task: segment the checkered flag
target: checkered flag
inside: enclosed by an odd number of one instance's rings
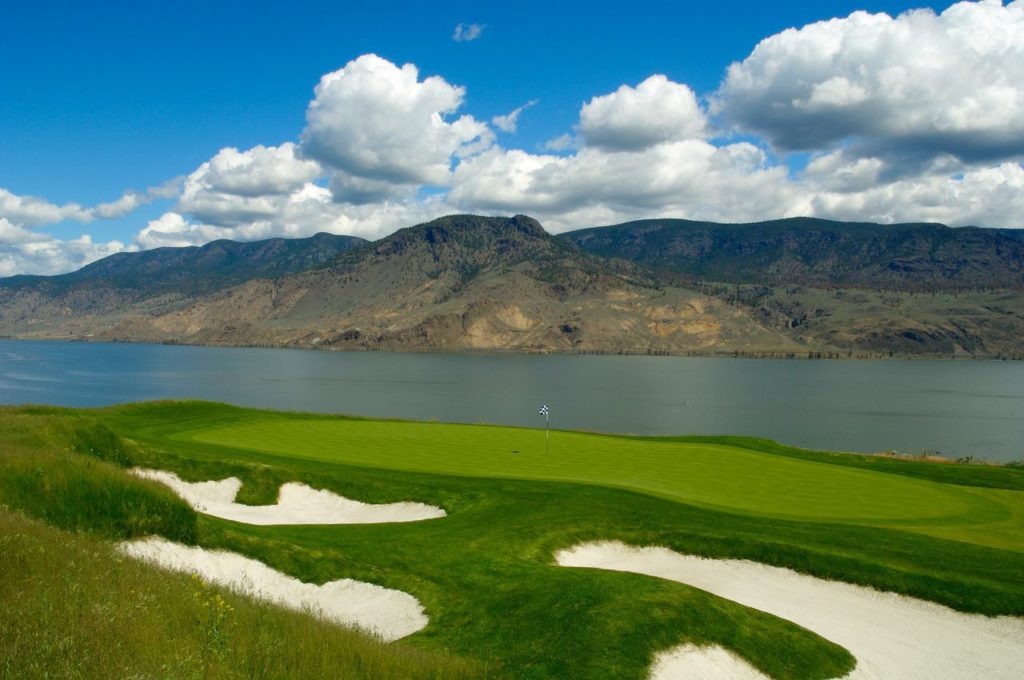
[[[546,453],[549,453],[550,449],[549,415],[549,406],[545,404],[539,408],[539,414],[545,416],[545,449]]]

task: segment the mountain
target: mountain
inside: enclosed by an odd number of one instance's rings
[[[244,243],[218,239],[201,247],[165,247],[139,252],[123,252],[106,257],[71,273],[54,276],[21,275],[0,279],[0,328],[17,327],[19,322],[56,320],[119,310],[128,305],[147,301],[156,309],[175,305],[202,295],[256,278],[275,278],[321,265],[346,250],[367,242],[361,238],[320,233],[308,238],[298,239],[275,238]]]
[[[792,242],[799,224],[811,225],[812,240],[849,242],[862,264],[869,261],[878,225],[851,225],[848,235],[841,224],[812,221],[765,223],[746,231],[738,226],[651,221],[551,236],[532,218],[453,215],[401,230],[376,242],[336,241],[324,236],[278,243],[240,244],[222,242],[199,249],[172,249],[107,258],[73,274],[56,277],[17,277],[0,282],[0,335],[31,338],[70,338],[224,345],[376,350],[730,354],[760,356],[937,356],[1024,357],[1024,290],[1007,286],[982,290],[960,288],[968,281],[1006,282],[1016,267],[1016,234],[973,229],[963,237],[931,224],[900,227],[903,240],[937,245],[917,247],[917,268],[898,270],[882,264],[910,256],[876,257],[858,269],[841,262],[844,245],[808,249]],[[705,246],[697,265],[680,256],[691,232],[727,239],[722,246]],[[873,281],[887,271],[900,271],[904,288],[840,287],[832,281]],[[952,251],[974,265],[948,268]],[[1002,273],[985,280],[981,263]],[[929,282],[957,283],[948,289]]]
[[[924,223],[887,225],[837,222],[807,217],[745,224],[725,224],[674,219],[645,220],[605,227],[589,228],[562,234],[563,238],[596,255],[630,260],[661,271],[677,273],[691,280],[769,285],[792,284],[822,288],[841,287],[921,292],[991,289],[1024,289],[1024,230],[949,227]]]
[[[546,233],[537,221],[527,217],[495,218],[458,214],[399,231],[381,240],[344,253],[324,267],[270,281],[258,279],[204,298],[193,306],[153,318],[137,318],[108,329],[104,337],[131,336],[216,344],[260,344],[358,349],[403,349],[426,350],[493,349],[521,351],[678,351],[684,348],[710,348],[731,336],[770,347],[785,341],[720,300],[682,289],[661,287],[645,270],[625,262],[613,263],[586,253],[570,243]]]
[[[92,263],[72,273],[53,276],[21,275],[0,279],[0,288],[10,290],[33,289],[49,293],[59,293],[72,289],[106,289],[126,291],[139,298],[169,293],[192,295],[235,284],[254,278],[273,278],[308,269],[328,261],[342,252],[367,242],[357,237],[319,233],[307,238],[293,239],[275,238],[251,242],[217,240],[200,247],[164,247],[138,252],[117,253]]]

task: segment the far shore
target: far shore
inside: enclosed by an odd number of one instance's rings
[[[974,361],[1024,361],[1024,354],[985,354],[962,352],[936,353],[872,352],[831,349],[714,349],[668,350],[641,348],[588,349],[542,347],[483,348],[461,347],[427,347],[336,345],[319,343],[200,342],[174,339],[160,340],[107,337],[96,337],[92,334],[60,336],[53,334],[33,335],[0,335],[0,340],[23,341],[86,342],[189,346],[204,347],[286,349],[337,352],[374,352],[483,355],[492,354],[630,356],[650,356],[786,360],[877,361],[881,360]]]

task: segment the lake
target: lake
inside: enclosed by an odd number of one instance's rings
[[[889,450],[912,453],[935,449],[950,457],[969,456],[1006,461],[1024,458],[1024,362],[972,361],[819,361],[681,357],[467,354],[351,353],[277,349],[245,349],[152,345],[0,340],[0,404],[43,403],[71,406],[91,406],[164,398],[199,398],[257,407],[457,422],[544,426],[539,406],[549,404],[552,428],[660,435],[697,434],[738,434],[762,436],[797,446],[867,452]]]

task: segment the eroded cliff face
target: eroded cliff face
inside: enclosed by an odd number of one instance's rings
[[[151,295],[99,282],[55,290],[40,286],[0,287],[0,336],[363,350],[678,353],[739,353],[756,355],[923,356],[1024,356],[1024,296],[1010,290],[964,294],[829,290],[799,287],[705,284],[689,289],[671,276],[659,275],[637,264],[588,254],[567,240],[551,237],[533,219],[454,216],[400,231],[384,240],[347,249],[322,266],[272,278],[251,278],[218,288],[204,285],[161,290]]]

